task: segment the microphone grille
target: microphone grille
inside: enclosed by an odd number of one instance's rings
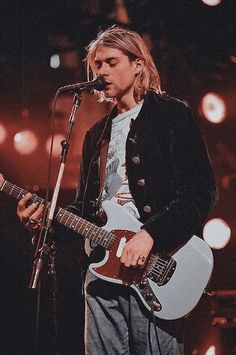
[[[105,89],[106,85],[106,81],[103,76],[99,76],[95,79],[96,81],[96,90],[101,91]]]

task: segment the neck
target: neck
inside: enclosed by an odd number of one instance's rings
[[[119,115],[120,114],[130,110],[131,109],[136,106],[140,104],[142,102],[137,102],[132,98],[133,99],[125,100],[117,100],[117,106]]]

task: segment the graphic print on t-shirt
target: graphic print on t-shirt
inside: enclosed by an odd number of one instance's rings
[[[111,137],[109,145],[106,165],[105,178],[104,188],[102,197],[103,201],[108,199],[120,204],[127,208],[131,214],[139,218],[138,212],[134,204],[133,199],[130,193],[127,175],[126,176],[125,155],[125,149],[126,141],[130,126],[131,120],[136,118],[140,110],[142,105],[138,105],[126,112],[119,115],[113,119],[112,126]]]

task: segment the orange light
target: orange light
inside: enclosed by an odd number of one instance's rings
[[[202,0],[202,2],[209,6],[216,6],[220,4],[221,2],[221,0]]]
[[[28,117],[29,117],[30,112],[29,109],[25,108],[23,110],[22,108],[21,115],[21,116],[25,118]]]
[[[61,145],[61,141],[65,139],[65,137],[61,134],[57,134],[54,136],[53,149],[52,156],[55,157],[61,156],[60,155],[62,150]],[[51,142],[51,138],[48,138],[45,145],[47,153],[49,154],[50,150]]]
[[[236,64],[236,56],[234,55],[232,55],[229,57],[232,62]]]
[[[209,220],[205,225],[203,231],[203,237],[204,239],[211,248],[216,249],[221,249],[225,247],[229,241],[230,240],[231,232],[230,228],[226,222],[222,219],[218,218],[216,218]]]
[[[0,125],[0,144],[3,144],[5,141],[7,137],[7,132],[5,127],[1,124]]]
[[[220,123],[224,121],[226,116],[226,107],[225,103],[223,99],[219,94],[212,92],[207,94],[202,98],[201,105],[201,110],[206,119],[213,123],[217,123],[216,124]]]
[[[15,134],[14,139],[14,146],[17,152],[18,152],[21,154],[25,155],[33,153],[37,147],[38,143],[38,141],[35,135],[32,131],[26,130],[25,130]]]

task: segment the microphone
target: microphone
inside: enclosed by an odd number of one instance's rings
[[[101,91],[105,88],[107,84],[103,76],[98,76],[98,77],[91,81],[73,84],[62,87],[57,90],[61,93],[72,92],[74,92],[79,93],[85,91],[89,91],[96,90]]]

